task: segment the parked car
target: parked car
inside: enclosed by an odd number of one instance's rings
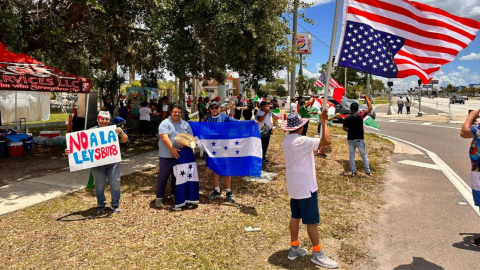
[[[67,100],[71,101],[75,101],[78,100],[78,95],[77,94],[74,94],[67,96]]]
[[[465,100],[462,96],[454,95],[450,97],[450,104],[458,103],[465,104]]]
[[[335,106],[336,108],[335,113],[339,113],[343,116],[347,115],[351,113],[350,109],[350,105],[353,103],[358,103],[358,101],[351,99],[346,98],[342,98],[342,99],[341,103],[339,103],[335,100],[332,98],[328,98],[328,101],[332,102]],[[360,112],[367,109],[368,107],[364,105],[359,104],[359,112]],[[376,118],[376,113],[372,109],[372,112],[368,115],[374,119]],[[334,118],[334,122],[343,122],[343,118],[339,117]]]
[[[464,98],[464,100],[468,100],[468,95],[464,95],[466,96],[460,96]]]

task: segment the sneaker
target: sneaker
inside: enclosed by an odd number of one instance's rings
[[[368,177],[372,177],[374,175],[371,173],[366,173],[367,178]]]
[[[117,206],[112,206],[112,209],[114,214],[122,212],[121,211],[121,209]]]
[[[97,214],[101,215],[105,213],[105,207],[98,207],[97,212]]]
[[[216,190],[214,190],[211,194],[207,196],[207,199],[211,199],[221,197],[221,192],[219,192]]]
[[[325,251],[321,250],[318,252],[313,252],[312,256],[311,257],[311,261],[317,265],[321,266],[322,267],[333,269],[338,268],[338,263],[329,258],[324,252]]]
[[[163,198],[156,198],[155,201],[155,207],[160,208],[162,206],[163,202]]]
[[[358,175],[358,172],[354,172],[354,174],[352,171],[351,176],[353,176],[354,177]]]
[[[172,206],[172,210],[177,211],[182,211],[182,207],[178,206],[174,206],[173,208]]]
[[[299,248],[298,246],[295,248],[291,246],[289,250],[288,257],[289,260],[294,260],[299,257],[307,255],[308,251],[307,250],[303,248]]]
[[[186,206],[188,209],[193,209],[194,205],[190,203],[187,203]]]
[[[231,201],[229,202],[235,203],[235,198],[233,194],[231,193],[233,192],[227,192],[226,195],[226,200]]]

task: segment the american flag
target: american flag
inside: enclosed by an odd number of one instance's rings
[[[329,89],[333,89],[333,93],[332,97],[338,102],[340,103],[345,92],[345,88],[340,84],[332,77],[329,84]],[[327,74],[325,70],[324,72],[322,72],[320,76],[314,85],[314,87],[319,88],[323,88],[325,87]]]
[[[475,38],[477,32],[480,28],[480,22],[452,15],[442,10],[419,3],[405,0],[390,0],[386,1],[374,0],[345,0],[345,11],[343,24],[342,37],[336,59],[338,66],[353,68],[372,74],[390,78],[403,78],[416,75],[421,79],[424,84],[430,81],[441,66],[454,60],[457,54],[471,43]]]

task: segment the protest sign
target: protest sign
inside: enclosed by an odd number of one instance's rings
[[[67,149],[71,152],[68,156],[69,160],[70,171],[75,171],[100,166],[114,163],[121,162],[121,158],[118,135],[115,131],[116,126],[107,126],[109,127],[98,128],[66,134]]]

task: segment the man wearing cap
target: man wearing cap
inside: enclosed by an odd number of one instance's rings
[[[161,138],[158,142],[159,150],[159,173],[157,179],[157,185],[155,207],[161,207],[163,203],[163,199],[168,179],[173,172],[173,168],[175,161],[179,156],[180,146],[174,139],[178,134],[185,133],[192,135],[192,131],[189,123],[181,119],[182,113],[182,107],[176,103],[172,108],[171,116],[166,119],[159,125],[158,132]],[[175,177],[172,174],[171,187],[171,193],[174,197],[176,185]]]
[[[366,152],[366,147],[364,139],[364,129],[363,120],[372,110],[372,106],[370,101],[366,95],[361,96],[365,99],[369,109],[363,111],[359,113],[358,110],[359,110],[358,103],[354,102],[350,106],[351,113],[344,119],[343,129],[347,132],[347,140],[349,148],[349,159],[351,170],[351,176],[357,176],[358,174],[357,169],[355,165],[355,157],[356,149],[358,149],[362,158],[366,176],[368,177],[372,176],[370,171],[368,158]]]
[[[323,267],[330,268],[337,268],[338,264],[329,258],[322,249],[319,242],[318,224],[320,220],[318,205],[318,200],[316,174],[313,151],[317,151],[321,147],[329,146],[331,142],[329,130],[327,126],[327,109],[321,113],[322,138],[313,138],[302,136],[304,126],[310,119],[302,118],[298,114],[294,112],[288,115],[287,119],[282,123],[281,128],[290,132],[284,139],[283,144],[283,151],[286,167],[286,177],[288,194],[290,198],[291,218],[290,222],[291,244],[288,255],[288,259],[293,260],[308,253],[306,249],[300,248],[298,239],[300,220],[307,225],[307,231],[313,246],[313,252],[311,258],[312,262]]]
[[[106,200],[104,192],[107,177],[110,185],[111,191],[111,207],[116,214],[122,211],[119,206],[119,202],[121,194],[120,183],[120,163],[112,163],[114,164],[109,164],[91,168],[90,170],[94,179],[95,187],[95,193],[97,200],[98,209],[97,210],[97,214],[104,214],[105,212]],[[110,125],[110,113],[107,111],[100,111],[97,120],[98,125],[89,129],[106,127]],[[116,128],[115,131],[118,134],[120,143],[125,143],[128,141],[128,137],[121,128]],[[67,148],[65,151],[68,156],[69,150]]]
[[[262,101],[260,104],[260,111],[258,111],[255,117],[258,122],[258,126],[260,131],[261,136],[262,150],[262,161],[265,163],[269,163],[270,161],[266,159],[266,154],[269,144],[270,138],[273,132],[273,127],[272,118],[269,107],[266,101]]]
[[[220,113],[220,103],[216,101],[212,101],[209,108],[212,114],[206,118],[205,122],[216,122],[221,123],[219,122],[238,121],[228,115]],[[214,198],[221,197],[221,192],[219,182],[219,175],[213,172],[213,181],[215,188],[211,194],[207,196],[208,199],[212,199]],[[231,190],[231,176],[225,176],[226,190],[226,199],[231,202],[235,202],[235,198]],[[206,160],[206,164],[209,169],[209,157],[207,156]]]

